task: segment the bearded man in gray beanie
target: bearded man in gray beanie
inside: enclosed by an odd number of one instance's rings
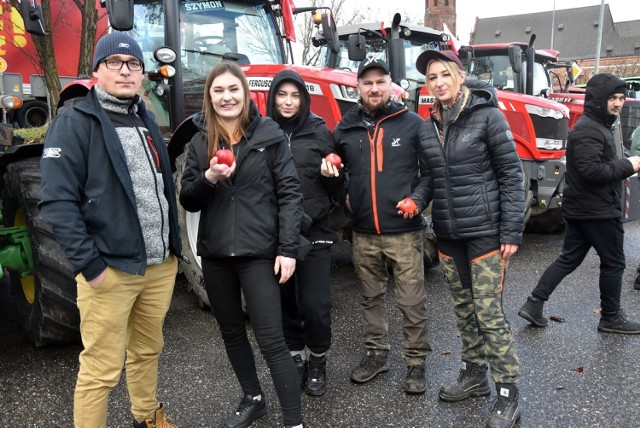
[[[627,94],[626,82],[611,74],[596,74],[588,81],[585,94],[584,113],[569,134],[566,155],[566,182],[563,195],[563,215],[566,221],[566,227],[563,246],[560,255],[545,271],[518,314],[536,327],[544,327],[549,323],[543,315],[543,305],[562,280],[580,265],[591,248],[595,249],[600,259],[599,287],[602,312],[597,331],[604,333],[640,334],[640,324],[627,320],[620,304],[622,278],[625,267],[625,258],[623,246],[624,233],[621,215],[622,180],[640,170],[640,156],[624,158],[622,145],[617,143],[611,128],[619,115]]]
[[[126,355],[126,377],[135,427],[175,427],[157,399],[158,360],[164,344],[162,329],[171,298],[181,249],[175,192],[168,152],[157,123],[137,94],[143,80],[144,60],[141,48],[134,39],[124,33],[114,32],[101,38],[96,45],[92,76],[98,80],[84,100],[55,118],[46,135],[41,162],[42,177],[40,210],[43,217],[50,222],[54,234],[64,251],[76,274],[81,335],[84,348],[80,355],[80,366],[74,396],[74,423],[77,428],[106,428],[109,391],[118,384]]]

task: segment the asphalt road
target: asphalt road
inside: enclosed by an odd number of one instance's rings
[[[640,427],[640,337],[601,334],[597,332],[599,297],[597,282],[599,261],[594,252],[590,253],[582,266],[557,289],[546,308],[546,314],[562,318],[564,322],[551,322],[545,330],[532,328],[516,313],[543,271],[559,252],[563,235],[527,235],[524,245],[511,262],[505,293],[505,311],[513,329],[521,362],[522,379],[520,383],[522,427]],[[433,351],[427,359],[427,393],[421,396],[408,396],[401,390],[406,367],[401,357],[400,315],[390,294],[388,301],[392,347],[389,372],[364,385],[353,385],[349,379],[350,371],[361,359],[359,294],[347,243],[334,245],[332,290],[335,302],[333,313],[334,335],[328,363],[329,389],[323,397],[303,396],[303,413],[309,427],[481,427],[490,404],[488,398],[477,398],[454,404],[440,402],[437,398],[438,387],[458,377],[460,345],[447,288],[439,268],[432,269],[426,276],[425,285],[428,294],[429,338]],[[195,296],[187,293],[184,279],[179,276],[165,328],[165,350],[162,356],[159,395],[180,427],[217,427],[234,408],[242,394],[225,355],[219,332],[211,313],[198,307]],[[7,300],[7,289],[0,284],[0,427],[71,427],[73,390],[80,344],[34,348],[19,328],[13,311]],[[622,294],[623,305],[631,319],[640,320],[640,291],[633,290],[635,267],[640,260],[640,222],[625,224],[627,263]],[[123,381],[111,392],[109,427],[131,427],[126,386]],[[267,368],[258,355],[259,372],[269,404],[269,414],[253,427],[281,427],[281,414]]]

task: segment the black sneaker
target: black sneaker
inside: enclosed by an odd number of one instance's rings
[[[488,365],[482,365],[466,361],[463,361],[463,366],[460,370],[458,380],[454,383],[440,388],[439,397],[442,401],[451,402],[457,402],[468,398],[474,396],[474,397],[487,396],[491,394],[490,387],[487,378]]]
[[[308,365],[307,361],[302,359],[302,358],[299,354],[293,355],[293,359],[297,369],[299,382],[301,388],[305,388],[308,376]]]
[[[370,350],[361,361],[358,367],[353,370],[350,377],[353,382],[358,383],[365,383],[371,380],[380,374],[389,370],[389,366],[387,364],[387,354],[376,354],[375,352]]]
[[[234,414],[228,417],[224,425],[225,428],[246,428],[254,421],[266,415],[267,413],[267,408],[264,394],[263,392],[261,400],[254,400],[252,395],[244,395]]]
[[[486,424],[486,428],[510,428],[515,427],[521,416],[521,413],[519,408],[518,397],[519,396],[517,388],[514,384],[496,384],[496,387],[498,394],[489,413],[489,417]]]
[[[420,365],[409,365],[407,368],[407,372],[404,383],[404,389],[405,393],[410,394],[423,394],[426,390],[425,370],[424,363]]]
[[[545,327],[549,324],[547,318],[543,316],[543,309],[544,301],[533,297],[528,297],[525,303],[518,313],[518,315],[528,321],[533,325],[537,327]]]
[[[640,290],[640,273],[638,273],[634,282],[634,289],[639,290]]]
[[[306,392],[308,395],[315,396],[320,396],[324,394],[327,385],[326,368],[326,355],[321,357],[315,357],[314,355],[310,355],[308,362],[308,366]]]
[[[616,312],[607,312],[603,311],[598,327],[598,332],[625,334],[640,334],[640,324],[626,320],[626,315],[622,309],[620,309]]]

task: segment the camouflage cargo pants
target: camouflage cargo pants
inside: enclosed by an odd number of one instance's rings
[[[440,252],[440,261],[443,272],[450,288],[457,325],[462,342],[462,359],[479,364],[489,363],[493,380],[497,383],[515,383],[520,379],[519,363],[514,340],[502,309],[502,295],[506,265],[501,256],[499,250],[495,250],[470,260],[461,260]],[[461,275],[459,271],[460,265],[468,271]]]
[[[361,306],[363,318],[363,340],[366,348],[378,354],[386,355],[390,348],[388,340],[388,325],[385,301],[388,278],[387,262],[391,265],[396,287],[396,303],[403,316],[403,357],[409,365],[423,364],[427,354],[432,350],[427,340],[426,294],[424,286],[424,274],[422,236],[422,231],[377,235],[353,232],[353,262],[360,281],[362,299]]]

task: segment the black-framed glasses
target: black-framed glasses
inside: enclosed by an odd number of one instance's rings
[[[120,70],[125,63],[130,71],[141,71],[143,68],[143,63],[136,59],[127,61],[125,61],[118,59],[107,59],[103,61],[107,69],[114,70]]]

